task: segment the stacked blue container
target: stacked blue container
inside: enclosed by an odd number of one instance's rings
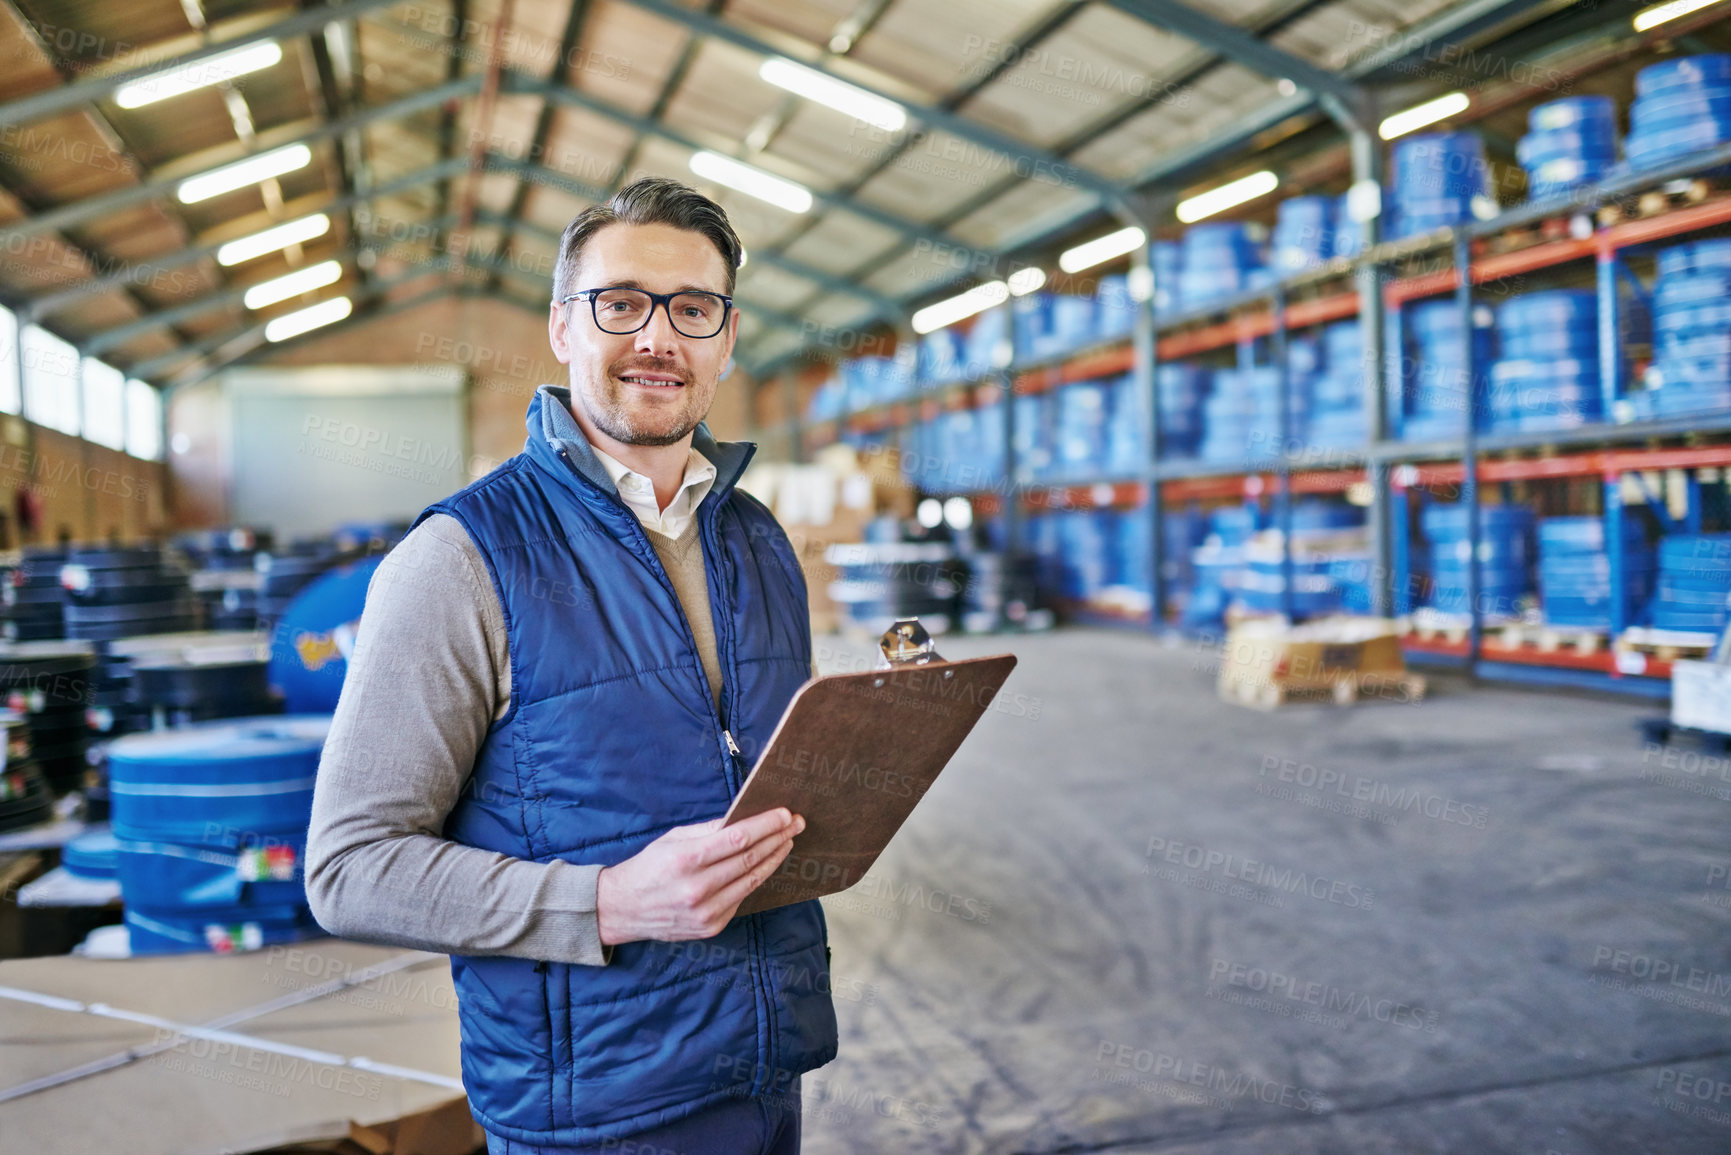
[[[1731,410],[1731,239],[1714,239],[1669,247],[1658,255],[1658,278],[1653,295],[1654,359],[1645,379],[1653,415],[1663,417]]]
[[[1277,222],[1270,239],[1271,269],[1277,277],[1286,277],[1312,269],[1326,262],[1335,254],[1335,201],[1332,197],[1313,195],[1288,198],[1279,204]]]
[[[1140,304],[1131,293],[1129,276],[1121,274],[1102,276],[1098,281],[1094,314],[1095,326],[1094,339],[1104,341],[1125,337],[1132,333]]]
[[[1634,172],[1659,166],[1674,159],[1731,142],[1731,54],[1708,54],[1675,59],[1648,66],[1636,75],[1636,97],[1630,108],[1630,131],[1625,141],[1627,165]]]
[[[1155,370],[1159,400],[1161,452],[1163,456],[1187,457],[1195,454],[1202,436],[1202,416],[1204,399],[1210,394],[1214,372],[1201,366],[1180,362],[1159,364]]]
[[[1492,429],[1527,432],[1574,428],[1603,419],[1598,350],[1597,298],[1592,290],[1559,290],[1525,294],[1510,299],[1497,309],[1496,330],[1501,357],[1491,366],[1487,406]]]
[[[1146,404],[1137,391],[1136,376],[1132,373],[1126,374],[1109,384],[1109,414],[1105,436],[1105,469],[1112,477],[1138,474],[1150,464],[1146,441]]]
[[[1195,548],[1191,555],[1195,583],[1180,619],[1184,627],[1194,629],[1215,627],[1222,623],[1227,605],[1240,589],[1246,565],[1245,552],[1249,539],[1259,526],[1259,512],[1253,505],[1223,507],[1214,511],[1209,518],[1209,533],[1203,544]]]
[[[1611,563],[1606,549],[1605,522],[1602,517],[1553,517],[1539,522],[1539,582],[1542,614],[1547,623],[1554,626],[1609,631],[1612,625]],[[1626,625],[1652,592],[1655,558],[1638,523],[1627,519],[1624,524],[1623,573],[1626,594],[1621,618]]]
[[[1273,456],[1278,452],[1280,375],[1274,367],[1256,367],[1249,369],[1219,369],[1214,374],[1212,391],[1204,403],[1204,430],[1198,453],[1203,460],[1226,462]]]
[[[1095,303],[1091,297],[1065,294],[1035,293],[1016,298],[1011,303],[1017,361],[1041,359],[1062,354],[1090,342],[1095,336]]]
[[[1216,222],[1194,225],[1185,231],[1182,246],[1182,268],[1178,276],[1180,308],[1186,309],[1249,290],[1253,283],[1253,274],[1262,269],[1263,263],[1260,247],[1253,238],[1249,227],[1241,222]]]
[[[1151,263],[1154,276],[1153,309],[1156,315],[1161,316],[1177,310],[1180,306],[1180,276],[1183,266],[1183,249],[1178,241],[1155,241],[1151,246]]]
[[[1403,358],[1405,405],[1400,437],[1416,441],[1458,439],[1464,435],[1468,400],[1467,370],[1462,358],[1461,313],[1452,299],[1432,299],[1406,307],[1404,314],[1407,330],[1412,338],[1412,355]],[[1491,331],[1480,323],[1488,320],[1488,311],[1472,309],[1475,373],[1481,376],[1491,350]]]
[[[1359,322],[1352,320],[1329,325],[1323,330],[1324,370],[1311,386],[1311,405],[1305,441],[1312,449],[1337,449],[1362,447],[1368,439],[1368,425],[1365,413],[1362,357],[1363,339]]]
[[[1054,434],[1057,396],[1054,392],[1018,396],[1014,399],[1015,409],[1014,449],[1017,466],[1031,479],[1044,479],[1050,476],[1055,464]]]
[[[999,306],[984,311],[975,317],[962,343],[962,368],[964,376],[979,377],[1006,363],[1008,358],[1003,347],[1009,340],[1010,330],[1009,310],[1007,306]]]
[[[1517,506],[1487,506],[1480,509],[1479,588],[1479,611],[1486,620],[1510,619],[1518,614],[1520,599],[1530,591],[1530,543],[1533,521],[1531,509]],[[1471,609],[1468,600],[1468,568],[1472,554],[1467,530],[1467,508],[1462,505],[1433,505],[1424,510],[1421,523],[1430,547],[1431,607],[1443,613],[1465,614]]]
[[[1107,386],[1101,382],[1081,382],[1064,386],[1056,391],[1058,417],[1055,442],[1055,471],[1057,476],[1071,478],[1095,475],[1103,472],[1106,453],[1106,435],[1109,399]]]
[[[1297,620],[1342,612],[1347,606],[1350,584],[1364,587],[1349,598],[1358,605],[1369,601],[1365,577],[1352,578],[1361,571],[1368,577],[1368,558],[1360,539],[1344,549],[1336,548],[1341,531],[1363,528],[1365,514],[1360,508],[1312,499],[1295,503],[1291,515],[1292,616]],[[1286,567],[1277,533],[1267,540],[1259,539],[1246,546],[1246,568],[1241,579],[1238,599],[1251,613],[1282,613]]]
[[[1488,169],[1479,137],[1469,132],[1423,134],[1400,140],[1393,149],[1392,238],[1418,235],[1475,218],[1475,202],[1485,205],[1490,195]]]
[[[1529,114],[1529,133],[1517,144],[1517,157],[1528,175],[1528,199],[1541,200],[1566,193],[1578,186],[1600,180],[1616,163],[1617,127],[1615,106],[1611,98],[1600,96],[1569,97],[1534,107]]]
[[[1059,551],[1059,592],[1063,597],[1085,601],[1093,598],[1108,584],[1111,548],[1109,537],[1113,515],[1109,511],[1072,510],[1048,515],[1056,521]]]
[[[1111,522],[1110,563],[1109,584],[1128,588],[1144,595],[1151,591],[1151,566],[1150,547],[1152,524],[1148,511],[1144,508],[1134,508],[1117,512]]]
[[[1723,632],[1731,615],[1731,534],[1681,535],[1663,539],[1659,544],[1659,568],[1657,592],[1652,605],[1652,625],[1659,629],[1718,634]]]
[[[108,759],[118,871],[133,954],[211,949],[220,953],[252,949],[317,933],[304,893],[304,853],[315,776],[330,717],[291,715],[226,721],[122,737],[110,745]]]
[[[926,334],[920,341],[917,363],[917,380],[920,388],[930,388],[963,379],[963,342],[961,336],[952,328],[942,328]]]

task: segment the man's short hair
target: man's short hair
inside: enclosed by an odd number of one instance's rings
[[[636,225],[663,224],[700,233],[713,243],[723,259],[726,270],[726,294],[732,295],[743,248],[722,207],[700,192],[676,180],[664,177],[646,177],[627,185],[604,204],[596,204],[582,211],[567,225],[561,237],[558,260],[553,277],[553,299],[557,301],[580,289],[574,282],[584,245],[597,231],[608,225],[616,223]]]

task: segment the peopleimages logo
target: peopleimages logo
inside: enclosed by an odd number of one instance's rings
[[[1465,803],[1413,787],[1397,787],[1379,780],[1355,775],[1350,777],[1342,772],[1271,755],[1263,756],[1259,776],[1323,793],[1331,792],[1345,798],[1399,812],[1417,812],[1428,818],[1483,830],[1488,826],[1489,807]]]
[[[1149,838],[1145,855],[1149,862],[1143,864],[1144,873],[1152,873],[1152,863],[1159,861],[1291,894],[1300,894],[1353,909],[1371,910],[1375,896],[1374,889],[1270,863],[1159,836]]]

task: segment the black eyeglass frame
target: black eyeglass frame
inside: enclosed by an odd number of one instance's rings
[[[592,318],[598,330],[611,335],[629,335],[640,331],[652,321],[655,308],[659,306],[676,332],[690,339],[713,339],[725,329],[734,304],[732,296],[703,290],[682,290],[672,293],[659,294],[633,286],[603,286],[579,291],[559,299],[557,303],[562,306],[574,300],[587,300],[591,305]],[[598,295],[612,291],[629,291],[639,293],[651,299],[650,309],[646,312],[643,322],[631,330],[621,331],[610,330],[600,324],[596,300]],[[724,304],[723,312],[715,332],[699,337],[685,332],[673,317],[671,311],[671,300],[675,297],[689,294],[701,294],[718,299]]]

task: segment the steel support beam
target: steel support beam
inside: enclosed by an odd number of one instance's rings
[[[26,301],[19,311],[27,322],[51,315],[85,298],[111,289],[146,284],[180,267],[214,255],[228,240],[204,243],[118,267],[110,273]],[[338,197],[297,215],[304,216],[322,212],[332,214],[458,174],[468,168],[467,158],[458,158],[443,164],[436,164],[364,191]]]
[[[0,240],[69,228],[145,202],[171,196],[181,183],[199,173],[186,173],[171,177],[152,176],[141,183],[56,207],[0,228]],[[295,138],[276,141],[203,170],[208,172],[246,158],[296,144],[316,144],[377,121],[397,119],[478,92],[481,80],[477,75],[417,93],[388,104],[366,108],[320,126]]]
[[[348,2],[307,9],[276,23],[220,41],[209,43],[179,56],[161,60],[145,66],[76,82],[15,99],[0,106],[0,123],[15,125],[31,122],[85,103],[106,98],[126,84],[190,65],[248,45],[270,41],[286,41],[316,31],[330,22],[349,19],[395,4],[399,0],[348,0]]]
[[[1111,6],[1150,25],[1187,38],[1265,76],[1285,79],[1320,96],[1332,96],[1343,101],[1356,101],[1358,93],[1355,85],[1346,77],[1321,68],[1280,48],[1245,29],[1225,22],[1178,0],[1108,0]]]

